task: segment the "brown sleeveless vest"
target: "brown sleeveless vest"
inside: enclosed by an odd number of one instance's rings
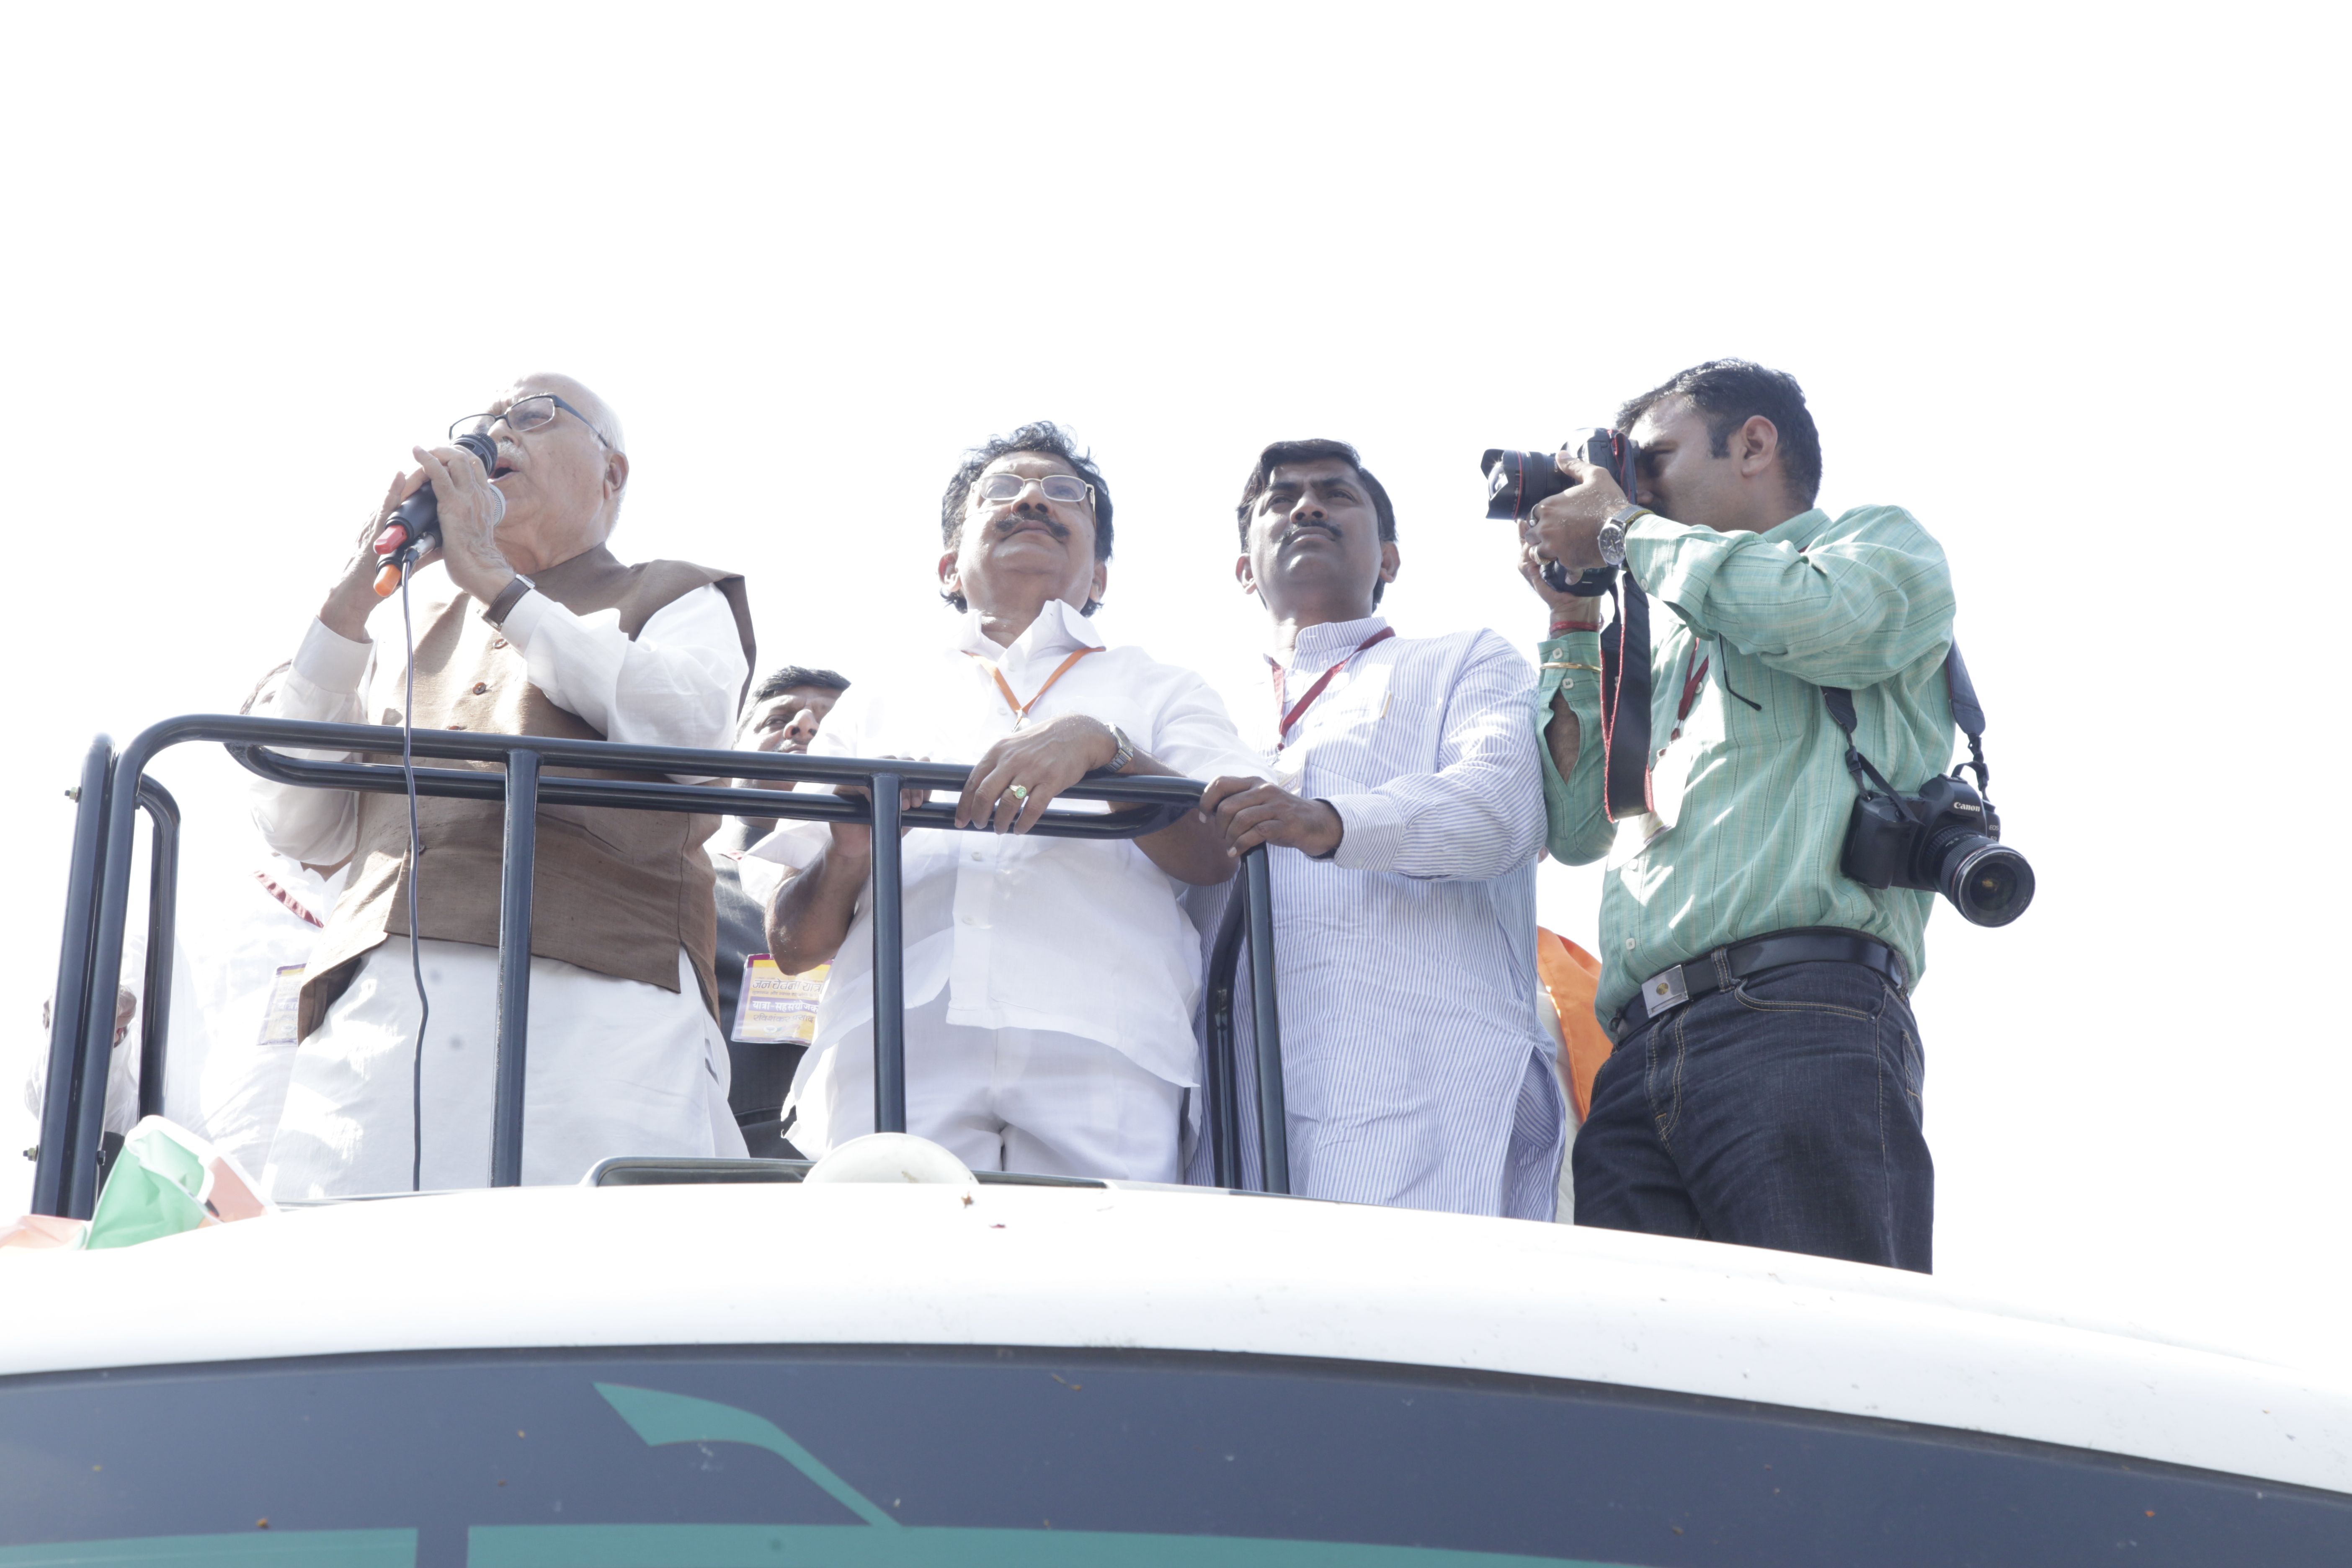
[[[716,1009],[714,876],[702,847],[719,823],[716,816],[541,805],[537,819],[531,952],[536,955],[677,991],[678,948],[687,948],[707,1005]],[[462,594],[422,612],[415,648],[415,727],[599,740],[604,737],[528,681],[525,659]],[[407,796],[404,794],[361,794],[353,876],[321,934],[301,991],[299,1033],[308,1036],[350,982],[362,957],[391,934],[407,935]],[[425,938],[497,946],[503,839],[502,804],[420,796],[419,920]],[[698,587],[716,584],[730,602],[749,664],[757,662],[742,577],[677,561],[624,565],[601,545],[534,575],[536,590],[576,615],[617,610],[620,628],[633,641],[655,613]],[[363,721],[399,724],[403,693],[395,661],[383,660],[362,700]],[[420,759],[420,765],[499,770],[499,764]],[[549,768],[543,775],[598,776],[589,770]],[[398,765],[398,752],[362,759]]]

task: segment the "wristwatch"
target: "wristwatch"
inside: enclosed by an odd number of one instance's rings
[[[1625,531],[1627,527],[1643,516],[1651,515],[1651,509],[1630,503],[1615,511],[1601,526],[1597,536],[1598,551],[1605,565],[1612,568],[1622,568],[1625,554]]]
[[[524,596],[535,588],[535,583],[518,572],[507,586],[482,611],[483,618],[490,624],[502,626],[505,619]]]
[[[1110,742],[1119,749],[1110,753],[1110,761],[1097,769],[1087,769],[1087,778],[1107,778],[1136,759],[1136,742],[1128,739],[1126,731],[1109,721],[1103,721],[1103,728],[1110,731]]]
[[[1132,762],[1136,754],[1136,749],[1130,739],[1117,725],[1107,725],[1117,746],[1113,757],[1104,765],[1092,771],[1097,775],[1118,773]]]

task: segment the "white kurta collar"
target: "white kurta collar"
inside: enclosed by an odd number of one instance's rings
[[[1105,647],[1090,619],[1063,600],[1049,600],[1035,619],[1010,647],[1001,646],[986,636],[978,610],[968,611],[959,625],[955,648],[1011,670],[1024,668],[1044,658],[1057,658],[1083,647]]]
[[[1287,661],[1277,649],[1267,653],[1268,661],[1294,673],[1321,671],[1347,658],[1366,640],[1388,626],[1384,618],[1377,615],[1366,618],[1318,625],[1302,629]]]

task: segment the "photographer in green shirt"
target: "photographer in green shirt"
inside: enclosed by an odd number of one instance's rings
[[[1617,1046],[1599,1075],[1572,1153],[1577,1223],[1806,1252],[1927,1271],[1932,1258],[1933,1167],[1922,1131],[1922,1052],[1906,996],[1925,968],[1922,936],[1932,892],[1866,886],[1841,873],[1841,851],[1857,794],[1822,688],[1852,689],[1857,747],[1899,790],[1914,790],[1948,763],[1955,731],[1944,666],[1955,605],[1940,546],[1902,509],[1864,506],[1832,518],[1813,507],[1822,470],[1818,434],[1793,377],[1739,361],[1717,361],[1690,369],[1624,405],[1617,419],[1640,453],[1632,502],[1606,471],[1561,457],[1573,487],[1538,504],[1522,530],[1522,573],[1552,611],[1538,691],[1551,854],[1571,865],[1607,858],[1597,1010]],[[1647,810],[1604,810],[1600,600],[1554,591],[1538,568],[1558,562],[1570,581],[1622,550],[1622,567],[1653,600]]]

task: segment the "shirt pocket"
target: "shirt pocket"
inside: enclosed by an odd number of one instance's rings
[[[1361,786],[1361,781],[1387,777],[1398,769],[1381,764],[1382,743],[1390,740],[1395,695],[1391,682],[1392,669],[1383,665],[1343,673],[1317,700],[1290,735],[1292,744],[1307,752],[1310,780],[1329,793],[1349,793],[1332,790],[1327,780]]]

